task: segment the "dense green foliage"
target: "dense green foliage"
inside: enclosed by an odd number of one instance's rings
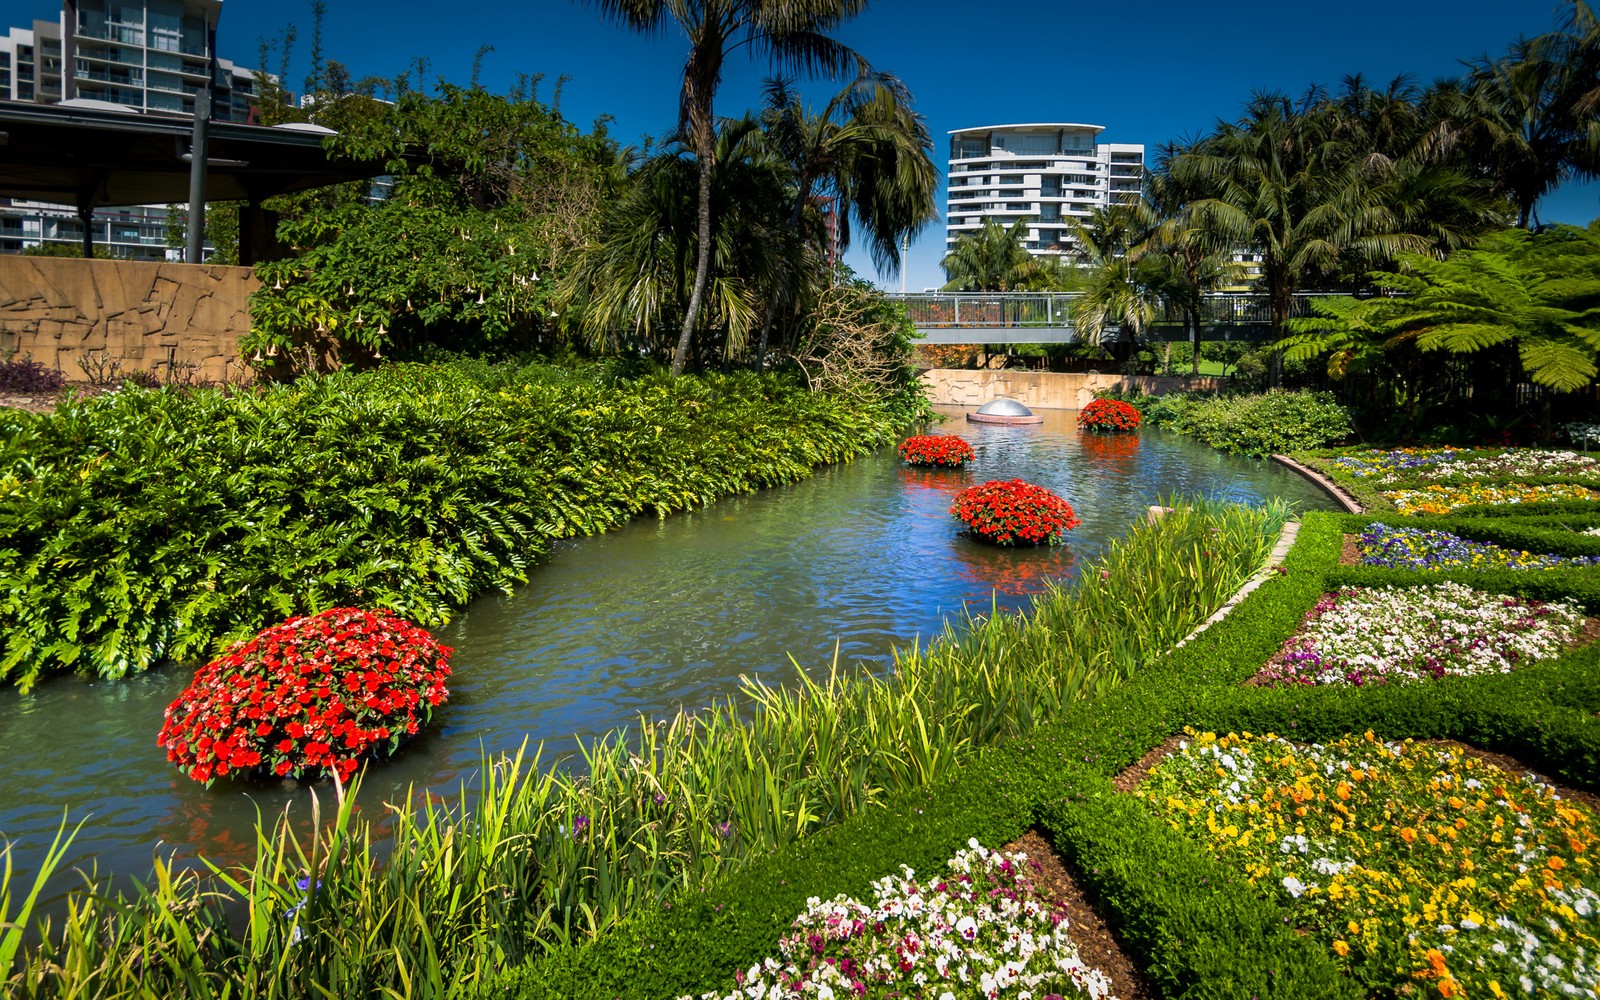
[[[728,988],[734,970],[767,953],[808,897],[857,892],[901,863],[928,870],[972,836],[998,843],[1036,826],[1061,853],[1160,996],[1194,998],[1357,998],[1363,990],[1335,966],[1331,952],[1294,930],[1286,898],[1252,885],[1114,786],[1111,779],[1186,724],[1202,730],[1272,732],[1310,741],[1371,729],[1381,738],[1455,739],[1507,754],[1582,788],[1595,789],[1600,769],[1600,647],[1517,672],[1431,685],[1368,688],[1268,689],[1241,686],[1281,644],[1325,590],[1344,580],[1336,566],[1340,534],[1366,522],[1364,518],[1312,513],[1283,569],[1225,619],[1115,691],[1071,706],[938,785],[894,798],[885,807],[758,861],[709,890],[675,896],[671,908],[646,911],[604,938],[561,949],[473,995],[487,997],[648,997]]]
[[[1290,358],[1326,357],[1330,375],[1341,377],[1349,371],[1379,367],[1397,369],[1403,404],[1411,405],[1409,367],[1397,356],[1406,352],[1470,354],[1506,345],[1513,347],[1530,380],[1563,392],[1581,388],[1594,380],[1600,345],[1600,323],[1594,318],[1600,303],[1600,220],[1585,229],[1562,225],[1536,234],[1510,228],[1487,237],[1477,246],[1440,259],[1423,255],[1403,255],[1401,273],[1372,275],[1374,285],[1395,294],[1365,299],[1329,298],[1312,301],[1317,316],[1289,323],[1296,334],[1283,342]]]
[[[928,649],[904,651],[888,676],[833,674],[789,689],[751,684],[745,696],[661,725],[643,718],[637,731],[612,734],[588,745],[576,770],[523,758],[486,764],[482,788],[454,803],[422,802],[383,820],[394,844],[380,865],[376,822],[345,807],[308,851],[285,821],[262,835],[255,864],[222,875],[236,902],[201,897],[197,882],[163,877],[146,893],[120,903],[77,896],[81,916],[33,954],[11,986],[18,996],[70,996],[91,982],[100,997],[188,994],[197,997],[437,995],[549,950],[558,964],[592,937],[608,955],[639,956],[628,937],[605,933],[621,923],[703,912],[716,922],[712,936],[690,927],[656,940],[663,960],[686,944],[704,975],[757,944],[759,933],[724,934],[722,906],[700,911],[691,901],[721,893],[732,874],[791,843],[829,858],[859,842],[854,816],[898,818],[908,804],[919,810],[993,748],[1138,675],[1223,601],[1263,561],[1285,513],[1203,505],[1137,524],[1070,590],[1051,590],[1026,616],[992,615],[953,627]],[[880,874],[885,855],[872,850],[848,869],[864,878]],[[554,992],[608,990],[614,979],[579,980]],[[787,894],[757,897],[769,928]],[[988,784],[971,784],[969,796],[1007,804]],[[293,888],[305,870],[322,880],[315,892]],[[633,990],[659,991],[664,984],[631,976]],[[941,837],[955,834],[954,814],[945,813]],[[309,895],[292,923],[283,914]],[[125,960],[138,947],[142,968]]]
[[[441,366],[401,365],[362,375],[336,374],[242,395],[131,390],[62,404],[55,414],[0,413],[0,676],[26,687],[56,669],[115,678],[165,659],[190,660],[274,620],[343,604],[389,607],[422,625],[437,625],[474,595],[518,583],[551,539],[602,532],[642,513],[665,514],[727,495],[804,478],[816,467],[889,443],[914,411],[860,396],[814,394],[782,376],[712,376],[676,383],[657,375],[626,379],[603,365],[580,369],[463,362]]]
[[[1156,396],[1130,395],[1125,398],[1137,405],[1146,422],[1193,437],[1220,450],[1257,457],[1316,448],[1348,438],[1353,431],[1348,412],[1328,393],[1275,390],[1258,394],[1233,396],[1172,394]],[[1100,395],[1119,399],[1116,394],[1104,393]]]

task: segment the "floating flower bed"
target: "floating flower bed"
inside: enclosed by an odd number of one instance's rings
[[[1113,399],[1096,399],[1083,408],[1078,415],[1078,423],[1081,430],[1097,433],[1123,433],[1137,431],[1143,417],[1138,409],[1125,401]]]
[[[1329,460],[1332,466],[1359,478],[1373,478],[1382,483],[1445,478],[1458,476],[1478,478],[1584,475],[1600,475],[1600,457],[1584,455],[1574,452],[1523,448],[1495,449],[1408,448],[1387,451],[1372,449],[1339,456]]]
[[[446,701],[451,648],[437,644],[428,632],[385,611],[334,608],[314,616],[295,618],[267,629],[199,669],[192,683],[168,708],[158,741],[176,767],[195,780],[207,782],[230,773],[309,779],[332,775],[346,781],[363,760],[385,757],[429,722],[432,709]]]
[[[1258,678],[1269,684],[1366,684],[1507,672],[1521,664],[1557,656],[1578,633],[1584,617],[1578,608],[1564,603],[1544,603],[1483,593],[1451,581],[1436,585],[1400,588],[1350,588],[1324,597],[1311,612],[1304,626]]]
[[[899,446],[899,454],[906,463],[916,466],[932,466],[957,467],[974,460],[974,453],[967,441],[957,435],[918,435],[909,438]]]
[[[1381,523],[1373,523],[1360,535],[1358,543],[1361,563],[1368,566],[1429,570],[1462,569],[1496,569],[1505,568],[1523,570],[1564,568],[1600,564],[1600,556],[1565,557],[1551,554],[1541,555],[1470,540],[1446,532],[1387,526]]]
[[[1600,991],[1600,898],[1596,892],[1600,829],[1592,810],[1564,799],[1533,776],[1516,777],[1457,748],[1377,741],[1372,734],[1304,748],[1275,736],[1195,734],[1159,765],[1138,792],[1176,828],[1198,839],[1213,855],[1236,866],[1252,883],[1281,892],[1304,926],[1344,962],[1368,995],[1441,997],[1592,996]]]
[[[1456,486],[1433,485],[1414,489],[1384,491],[1381,495],[1403,515],[1420,514],[1443,514],[1460,507],[1479,504],[1503,505],[1563,500],[1600,500],[1600,492],[1580,486],[1568,484],[1534,485],[1517,483],[1489,485],[1474,482]]]
[[[912,868],[873,883],[874,900],[870,905],[842,895],[826,902],[814,898],[778,946],[780,958],[768,958],[737,974],[737,988],[724,994],[706,993],[701,1000],[824,1000],[857,997],[991,998],[1110,997],[1112,984],[1104,973],[1085,964],[1069,935],[1066,913],[1041,901],[1027,873],[1027,855],[988,851],[975,840],[948,862],[948,872],[920,882]]]
[[[1058,544],[1065,532],[1081,524],[1069,503],[1046,488],[1015,479],[1008,481],[993,480],[961,491],[949,509],[966,527],[973,537],[1001,546],[1020,545]]]

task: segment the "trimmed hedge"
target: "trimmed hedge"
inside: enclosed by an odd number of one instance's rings
[[[1104,696],[1072,705],[1057,719],[988,752],[953,779],[763,857],[703,893],[684,894],[597,940],[556,950],[471,992],[482,998],[663,997],[731,989],[732,973],[769,954],[809,896],[858,895],[902,862],[920,870],[938,866],[970,837],[995,847],[1036,826],[1076,870],[1076,876],[1160,996],[1187,998],[1353,998],[1361,995],[1321,944],[1297,933],[1275,890],[1256,887],[1114,787],[1111,779],[1181,729],[1270,732],[1312,741],[1370,729],[1382,739],[1452,739],[1513,756],[1579,788],[1600,788],[1600,646],[1508,674],[1369,688],[1326,687],[1260,688],[1244,686],[1328,588],[1347,581],[1348,569],[1337,566],[1342,533],[1364,516],[1309,514],[1280,574],[1252,593],[1230,616]],[[1544,596],[1600,600],[1596,570],[1505,573]],[[1374,569],[1375,581],[1425,583],[1451,575]],[[1499,574],[1473,574],[1480,587],[1499,583]]]

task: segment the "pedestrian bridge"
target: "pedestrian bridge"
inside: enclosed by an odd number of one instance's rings
[[[911,320],[926,343],[942,344],[1001,343],[1068,343],[1080,340],[1072,321],[1079,293],[1032,292],[1014,293],[954,292],[891,293],[891,298],[906,303]],[[1265,340],[1271,337],[1270,308],[1266,295],[1258,293],[1205,295],[1200,319],[1202,339]],[[1147,336],[1165,340],[1187,340],[1189,333],[1184,315],[1176,308],[1162,307],[1147,331]],[[1310,315],[1309,301],[1322,293],[1296,294],[1290,310],[1291,317]],[[1108,326],[1106,339],[1116,339],[1117,333]]]

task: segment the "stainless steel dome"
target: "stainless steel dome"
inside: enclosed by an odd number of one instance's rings
[[[1022,417],[1033,416],[1032,411],[1022,403],[1011,399],[1000,398],[990,401],[979,408],[977,412],[984,415]]]

